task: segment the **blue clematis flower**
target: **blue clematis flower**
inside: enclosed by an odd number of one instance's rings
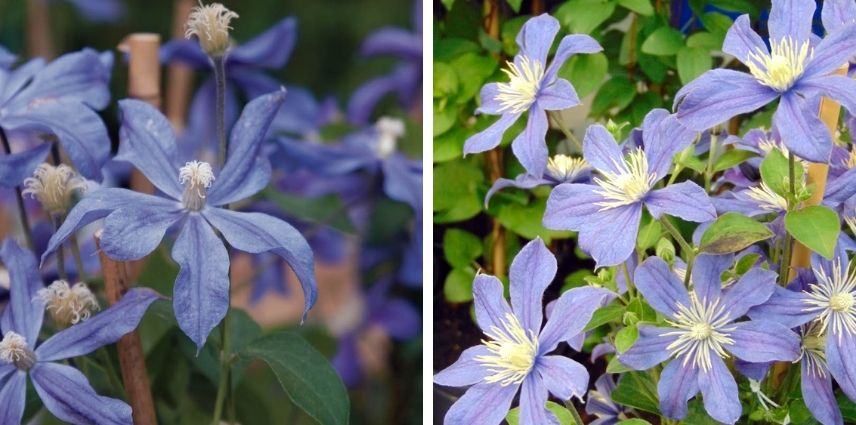
[[[856,25],[850,24],[830,29],[828,35],[815,45],[811,37],[812,17],[816,6],[814,0],[773,0],[768,24],[771,46],[769,50],[759,35],[751,29],[749,15],[741,15],[727,32],[722,51],[734,56],[749,68],[750,73],[724,69],[711,70],[685,86],[677,93],[674,104],[680,121],[694,130],[701,131],[723,122],[739,114],[754,111],[779,98],[779,103],[773,119],[785,145],[796,155],[809,161],[827,163],[830,156],[832,141],[828,131],[817,116],[817,103],[820,96],[827,96],[839,102],[850,111],[856,112],[856,82],[844,76],[830,75],[838,68],[856,54]]]
[[[388,94],[395,93],[402,106],[408,109],[419,106],[419,101],[422,91],[422,0],[415,0],[413,21],[414,28],[412,32],[402,28],[388,27],[377,30],[368,36],[361,47],[361,54],[366,57],[383,56],[397,57],[402,60],[390,74],[372,79],[357,89],[352,96],[347,108],[348,120],[359,125],[367,123],[380,100]]]
[[[267,158],[259,154],[259,148],[267,128],[282,100],[284,90],[257,98],[248,104],[232,131],[227,162],[216,177],[211,166],[206,162],[191,161],[180,167],[174,135],[166,118],[150,105],[136,100],[121,100],[122,123],[118,160],[130,162],[144,174],[165,196],[148,195],[119,188],[106,188],[94,191],[83,198],[68,215],[64,223],[51,239],[43,260],[76,230],[100,218],[105,218],[102,239],[102,250],[113,259],[125,261],[141,258],[156,249],[168,228],[178,225],[180,233],[172,249],[172,257],[180,266],[174,289],[174,308],[180,328],[201,348],[210,332],[227,313],[229,298],[229,258],[226,248],[215,230],[234,248],[253,254],[270,252],[282,257],[291,265],[299,279],[305,295],[305,314],[315,304],[316,292],[312,251],[303,236],[286,222],[265,214],[230,211],[222,206],[250,197],[268,184],[271,170]]]
[[[101,55],[89,48],[78,52],[66,54],[47,64],[43,59],[34,59],[12,70],[0,67],[0,127],[5,133],[14,132],[35,135],[45,133],[54,134],[78,172],[89,179],[101,180],[101,167],[108,159],[110,152],[110,141],[105,125],[95,111],[106,107],[110,99],[108,87],[113,56],[109,53]],[[51,148],[51,143],[39,143],[24,151],[0,156],[0,185],[13,188],[31,175],[36,165],[44,161]]]
[[[658,386],[660,408],[663,414],[671,418],[682,419],[687,415],[687,401],[701,390],[705,409],[712,418],[724,423],[734,423],[742,416],[736,383],[723,360],[731,354],[740,359],[753,362],[792,361],[799,357],[799,341],[796,335],[787,327],[775,321],[756,318],[752,320],[736,322],[751,308],[767,301],[775,289],[776,274],[760,268],[752,269],[724,290],[719,276],[732,265],[733,256],[700,255],[696,258],[691,278],[694,290],[689,293],[678,276],[659,257],[650,257],[637,268],[634,277],[636,287],[654,309],[666,316],[669,327],[639,326],[639,337],[632,347],[618,357],[628,367],[638,370],[646,370],[672,358],[664,368]]]
[[[547,111],[566,109],[580,104],[574,87],[567,80],[558,77],[559,68],[574,54],[599,52],[603,49],[594,39],[587,35],[576,34],[565,36],[561,41],[551,64],[547,67],[547,57],[554,39],[560,28],[559,21],[546,13],[526,21],[516,39],[520,52],[508,63],[509,69],[505,71],[511,80],[507,83],[490,83],[481,88],[481,105],[475,112],[501,116],[499,120],[485,130],[467,139],[464,146],[464,154],[484,152],[498,146],[505,131],[519,119],[524,112],[529,112],[526,128],[512,142],[512,151],[530,175],[543,176],[547,163],[547,148],[545,138],[548,127]]]
[[[21,424],[25,406],[28,376],[31,380],[45,407],[59,419],[74,424],[103,424],[132,425],[132,409],[123,401],[97,395],[85,376],[73,367],[59,361],[88,354],[101,347],[115,342],[124,335],[135,329],[151,303],[160,296],[149,288],[132,288],[118,303],[101,313],[56,333],[40,344],[36,344],[45,312],[45,304],[36,294],[42,287],[34,255],[20,248],[14,241],[7,240],[0,247],[0,259],[8,269],[11,283],[10,300],[0,320],[2,335],[0,349],[0,424]]]
[[[612,392],[616,387],[616,376],[606,373],[595,381],[595,389],[589,390],[586,405],[586,412],[597,417],[590,425],[613,425],[618,423],[627,418],[628,409],[623,406],[618,404],[611,399]]]
[[[633,252],[644,205],[655,218],[668,214],[695,222],[706,222],[716,218],[714,207],[704,190],[693,182],[687,181],[655,190],[654,185],[668,174],[674,155],[689,146],[696,135],[684,127],[672,116],[664,115],[655,110],[651,113],[642,135],[644,148],[632,147],[626,155],[604,126],[594,125],[587,130],[583,143],[583,157],[600,174],[592,179],[593,184],[562,184],[553,189],[548,199],[543,221],[546,228],[579,231],[579,241],[581,248],[592,256],[599,267],[617,265],[626,260]]]
[[[476,321],[487,337],[483,344],[464,351],[458,361],[434,376],[434,383],[446,386],[473,386],[447,411],[445,424],[499,424],[505,417],[516,394],[520,391],[520,424],[559,424],[558,420],[545,406],[549,393],[565,401],[575,396],[582,398],[588,388],[589,374],[585,367],[573,360],[559,355],[549,355],[560,343],[580,334],[596,309],[616,295],[602,288],[586,287],[571,289],[560,296],[546,325],[542,328],[542,313],[543,293],[555,276],[557,268],[556,259],[539,238],[525,245],[511,263],[510,274],[511,308],[503,296],[503,285],[496,277],[480,274],[474,280],[473,287]]]
[[[102,22],[115,23],[125,16],[126,10],[125,4],[119,0],[65,0],[76,8],[84,19],[94,22]]]
[[[558,154],[548,159],[546,171],[543,176],[537,177],[526,173],[519,175],[514,179],[501,178],[496,180],[485,196],[485,206],[489,203],[490,198],[498,191],[508,187],[515,187],[521,189],[530,189],[540,186],[556,186],[563,183],[587,183],[591,175],[591,166],[583,159],[562,154]]]

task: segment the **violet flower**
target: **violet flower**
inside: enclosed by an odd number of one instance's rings
[[[38,345],[37,341],[44,316],[45,304],[36,294],[42,287],[34,256],[21,248],[14,241],[6,240],[0,248],[0,259],[8,269],[11,283],[10,300],[0,320],[3,335],[0,347],[0,424],[18,424],[22,421],[26,400],[28,375],[45,407],[60,420],[75,424],[132,424],[132,409],[123,401],[98,395],[90,385],[86,377],[73,367],[59,362],[67,359],[85,355],[114,342],[136,328],[149,305],[160,296],[149,288],[132,288],[118,303],[101,313],[58,332]]]
[[[434,383],[446,386],[471,386],[445,415],[445,424],[499,424],[505,417],[516,394],[520,391],[520,424],[558,424],[558,420],[545,406],[549,393],[562,400],[583,396],[588,388],[589,374],[584,366],[569,358],[557,355],[549,355],[560,343],[580,334],[596,309],[616,295],[603,288],[585,287],[571,289],[560,296],[546,325],[542,328],[542,304],[544,291],[554,278],[557,270],[556,259],[539,238],[525,245],[512,262],[509,275],[510,282],[511,308],[503,295],[503,284],[495,277],[479,273],[474,280],[473,287],[476,321],[486,336],[482,344],[465,350],[458,361],[434,376]]]
[[[623,406],[613,401],[611,398],[612,391],[616,388],[616,378],[621,378],[611,374],[605,373],[595,381],[595,389],[589,390],[586,405],[586,412],[597,417],[594,421],[590,422],[589,425],[615,425],[623,420],[628,419],[627,414],[627,409]]]
[[[112,63],[112,54],[101,55],[90,48],[64,55],[46,64],[42,58],[34,59],[12,70],[0,68],[0,128],[4,132],[24,132],[34,135],[47,132],[54,135],[77,170],[87,178],[101,181],[101,167],[108,159],[110,152],[110,140],[105,126],[100,117],[95,111],[106,107],[110,99],[108,85]],[[23,179],[31,175],[36,165],[44,161],[51,148],[50,143],[39,143],[25,151],[0,156],[0,184],[6,187],[18,186]]]
[[[588,182],[591,175],[591,166],[582,158],[573,157],[562,154],[558,154],[548,159],[544,176],[538,177],[526,173],[518,175],[515,179],[500,178],[496,180],[485,196],[485,205],[488,205],[491,197],[498,191],[508,187],[515,187],[521,189],[531,189],[540,186],[555,186],[564,183],[579,183]]]
[[[173,304],[179,326],[201,349],[209,333],[224,318],[228,308],[230,284],[228,252],[215,228],[232,248],[254,254],[271,252],[284,258],[291,266],[300,280],[305,296],[304,317],[316,300],[316,290],[312,251],[303,236],[288,223],[265,214],[230,211],[222,207],[251,196],[267,185],[271,170],[267,158],[259,154],[259,147],[269,124],[281,102],[285,91],[278,91],[251,101],[232,130],[227,162],[216,177],[211,166],[206,162],[190,161],[179,167],[174,134],[166,118],[150,105],[136,100],[120,100],[122,116],[119,152],[116,159],[129,162],[142,172],[165,196],[150,195],[119,188],[106,188],[94,191],[83,198],[68,215],[64,223],[51,239],[43,260],[79,228],[98,219],[105,218],[101,247],[111,258],[121,261],[139,259],[153,251],[160,243],[166,231],[174,225],[181,230],[172,250],[172,257],[181,267],[175,283]]]
[[[780,98],[773,120],[781,135],[784,144],[799,157],[814,162],[828,163],[832,145],[830,134],[817,115],[817,101],[820,96],[827,96],[839,102],[849,111],[856,112],[856,81],[844,76],[830,75],[838,68],[856,54],[856,25],[845,25],[830,31],[825,38],[814,46],[811,37],[812,17],[815,9],[815,0],[773,0],[768,25],[772,47],[768,49],[759,35],[751,29],[749,15],[741,15],[727,32],[722,51],[734,56],[749,68],[750,73],[726,69],[716,69],[707,72],[685,86],[677,93],[674,104],[680,121],[694,130],[701,131],[728,120],[736,115],[754,111]]]
[[[65,0],[77,8],[82,17],[93,22],[103,22],[114,23],[123,18],[126,12],[125,4],[120,0]]]
[[[661,413],[668,417],[682,420],[687,414],[687,401],[701,390],[705,409],[712,418],[724,423],[735,423],[742,415],[736,382],[723,361],[730,354],[742,360],[758,362],[795,360],[799,355],[799,339],[787,327],[777,322],[761,319],[737,322],[751,307],[764,303],[775,290],[776,273],[758,268],[750,270],[735,283],[723,290],[720,275],[731,266],[731,256],[700,255],[696,258],[692,274],[693,291],[689,292],[678,277],[661,258],[650,257],[637,268],[634,278],[637,288],[654,309],[665,316],[669,327],[639,325],[639,337],[632,347],[618,357],[622,363],[636,370],[646,370],[672,358],[662,372],[658,386]]]
[[[610,133],[601,125],[589,126],[583,142],[583,154],[585,159],[599,174],[591,179],[594,184],[562,184],[553,189],[548,199],[543,221],[544,226],[550,229],[578,231],[580,247],[594,258],[598,267],[617,265],[626,260],[633,252],[644,205],[656,220],[666,213],[692,222],[706,222],[716,218],[715,210],[704,190],[692,181],[686,181],[655,190],[654,185],[669,173],[673,155],[688,147],[695,135],[679,124],[673,116],[667,116],[654,123],[642,135],[644,149],[634,147],[625,155]]]
[[[509,77],[509,83],[489,83],[481,89],[481,105],[475,112],[501,116],[499,120],[483,131],[467,139],[464,146],[464,154],[478,153],[493,149],[501,143],[504,132],[520,118],[524,112],[529,112],[526,128],[512,141],[512,151],[528,173],[534,176],[542,176],[546,167],[548,153],[545,139],[548,128],[547,111],[568,109],[580,103],[574,88],[567,80],[558,77],[558,71],[571,56],[578,53],[593,53],[601,51],[602,47],[591,36],[579,34],[567,35],[561,41],[552,62],[547,67],[547,57],[554,39],[560,28],[559,21],[546,13],[527,20],[515,39],[520,49],[514,60],[508,62],[509,69],[504,70]]]

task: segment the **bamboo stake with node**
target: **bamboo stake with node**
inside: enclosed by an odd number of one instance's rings
[[[132,409],[133,421],[135,425],[157,425],[157,420],[142,345],[141,339],[137,331],[132,331],[121,338],[116,344],[124,386]],[[101,230],[95,233],[95,241],[101,264],[107,298],[110,305],[116,304],[129,289],[129,282],[124,263],[115,261],[108,257],[101,249]]]
[[[490,262],[491,272],[496,276],[500,277],[505,276],[506,262],[505,240],[506,236],[504,229],[498,219],[493,218],[491,235],[493,240],[490,258]],[[484,5],[484,29],[491,37],[498,40],[500,33],[500,5],[498,0],[485,0]],[[492,182],[502,177],[503,172],[502,168],[502,152],[498,149],[494,149],[486,152],[488,175]]]

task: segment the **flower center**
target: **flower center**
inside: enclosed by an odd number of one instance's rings
[[[804,361],[810,374],[814,376],[825,377],[827,368],[825,355],[826,335],[822,334],[818,322],[812,322],[810,325],[803,326],[800,357],[795,361]]]
[[[207,190],[215,179],[212,168],[207,162],[193,161],[186,163],[179,171],[179,183],[186,185],[182,198],[183,205],[189,210],[194,211],[200,211],[205,205],[205,199],[207,194]]]
[[[239,17],[236,13],[228,9],[219,3],[213,3],[209,5],[202,5],[201,0],[198,6],[193,8],[188,18],[186,25],[185,37],[189,39],[193,36],[197,37],[202,48],[206,53],[212,56],[222,56],[230,46],[229,30],[233,29],[229,25],[231,20]]]
[[[590,169],[589,164],[582,158],[576,158],[566,155],[558,154],[548,159],[547,168],[547,174],[558,181],[563,182],[567,182],[575,180],[580,174]]]
[[[852,149],[849,153],[848,157],[847,164],[848,169],[851,169],[856,168],[856,148],[852,148]]]
[[[790,88],[793,84],[803,73],[807,60],[813,54],[807,40],[800,44],[790,37],[776,41],[771,41],[770,54],[760,49],[749,54],[748,66],[750,71],[760,83],[781,92],[785,91]]]
[[[545,71],[542,63],[536,60],[531,60],[525,56],[520,56],[519,64],[512,61],[508,61],[508,69],[502,69],[510,78],[509,83],[498,83],[498,93],[495,99],[502,104],[500,111],[509,111],[515,113],[520,113],[526,111],[535,101]]]
[[[484,334],[491,340],[482,340],[483,344],[491,353],[490,355],[478,356],[474,359],[482,364],[493,374],[485,378],[485,382],[492,383],[498,382],[503,386],[521,383],[528,374],[534,363],[538,345],[537,338],[534,332],[524,330],[516,317],[508,312],[501,328],[494,326]]]
[[[46,309],[50,314],[55,323],[61,326],[70,326],[86,320],[91,316],[92,312],[97,311],[100,307],[95,297],[89,289],[84,283],[79,282],[70,287],[66,281],[62,280],[58,280],[53,282],[50,286],[41,289],[37,292],[37,296],[45,303]]]
[[[0,343],[0,361],[13,364],[19,369],[24,370],[28,370],[35,364],[36,360],[35,354],[29,347],[24,337],[14,332],[7,332]]]
[[[783,197],[773,191],[766,183],[762,182],[759,186],[750,187],[745,193],[746,197],[757,203],[762,210],[774,212],[781,211],[786,211],[788,208],[787,200]]]
[[[73,203],[75,192],[84,192],[86,188],[86,181],[81,177],[70,167],[63,164],[56,166],[46,163],[38,165],[32,176],[24,180],[25,189],[22,194],[28,194],[37,199],[48,212],[54,214],[64,214],[69,210]]]
[[[656,175],[648,173],[648,162],[645,152],[638,148],[629,153],[622,163],[614,162],[619,171],[615,173],[603,170],[599,170],[604,178],[594,178],[594,183],[601,187],[597,192],[607,200],[596,204],[602,207],[600,211],[634,203],[642,199],[650,190],[656,180]]]
[[[373,146],[375,154],[381,159],[385,159],[395,152],[397,145],[397,140],[405,134],[405,127],[403,122],[398,119],[387,117],[382,117],[376,122],[375,127],[378,137],[374,146]]]
[[[856,333],[856,300],[853,294],[856,289],[856,270],[849,270],[849,263],[842,265],[840,261],[836,259],[833,263],[831,277],[821,268],[815,268],[814,273],[818,282],[810,285],[811,291],[807,291],[808,298],[803,301],[808,305],[803,311],[813,311],[819,313],[820,327],[816,333],[823,334],[829,328],[831,332],[837,335],[840,341],[844,333],[852,334]]]
[[[678,336],[676,340],[666,347],[674,358],[683,357],[684,366],[691,361],[694,366],[708,371],[711,367],[711,352],[723,359],[729,356],[722,345],[735,343],[728,335],[735,328],[726,326],[729,321],[729,317],[719,300],[711,303],[698,299],[694,292],[690,294],[690,305],[677,304],[677,313],[672,321],[666,321],[676,329],[662,335],[667,336]]]

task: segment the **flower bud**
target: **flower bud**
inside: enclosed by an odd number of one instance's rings
[[[38,166],[31,177],[24,180],[24,189],[23,194],[28,194],[32,197],[38,199],[46,211],[55,215],[62,215],[68,212],[73,203],[75,192],[84,192],[86,188],[86,181],[81,177],[69,166],[62,164],[55,166],[44,162]]]
[[[24,370],[28,370],[35,364],[36,360],[35,354],[29,347],[25,338],[14,332],[10,331],[5,334],[0,342],[0,361],[13,364],[19,369]]]
[[[673,243],[669,240],[665,238],[661,238],[658,242],[655,249],[656,255],[665,261],[671,263],[675,258],[676,250]]]
[[[201,0],[198,6],[193,8],[188,18],[186,26],[185,37],[189,39],[193,36],[196,36],[203,50],[211,57],[223,57],[231,45],[229,30],[233,29],[228,25],[232,19],[240,17],[235,13],[219,3],[213,3],[209,5],[202,5]]]
[[[56,280],[49,286],[38,291],[37,295],[45,304],[47,310],[56,324],[60,326],[69,326],[88,319],[93,311],[97,311],[100,307],[95,297],[89,289],[84,283],[80,282],[70,287],[66,281],[60,280]]]

